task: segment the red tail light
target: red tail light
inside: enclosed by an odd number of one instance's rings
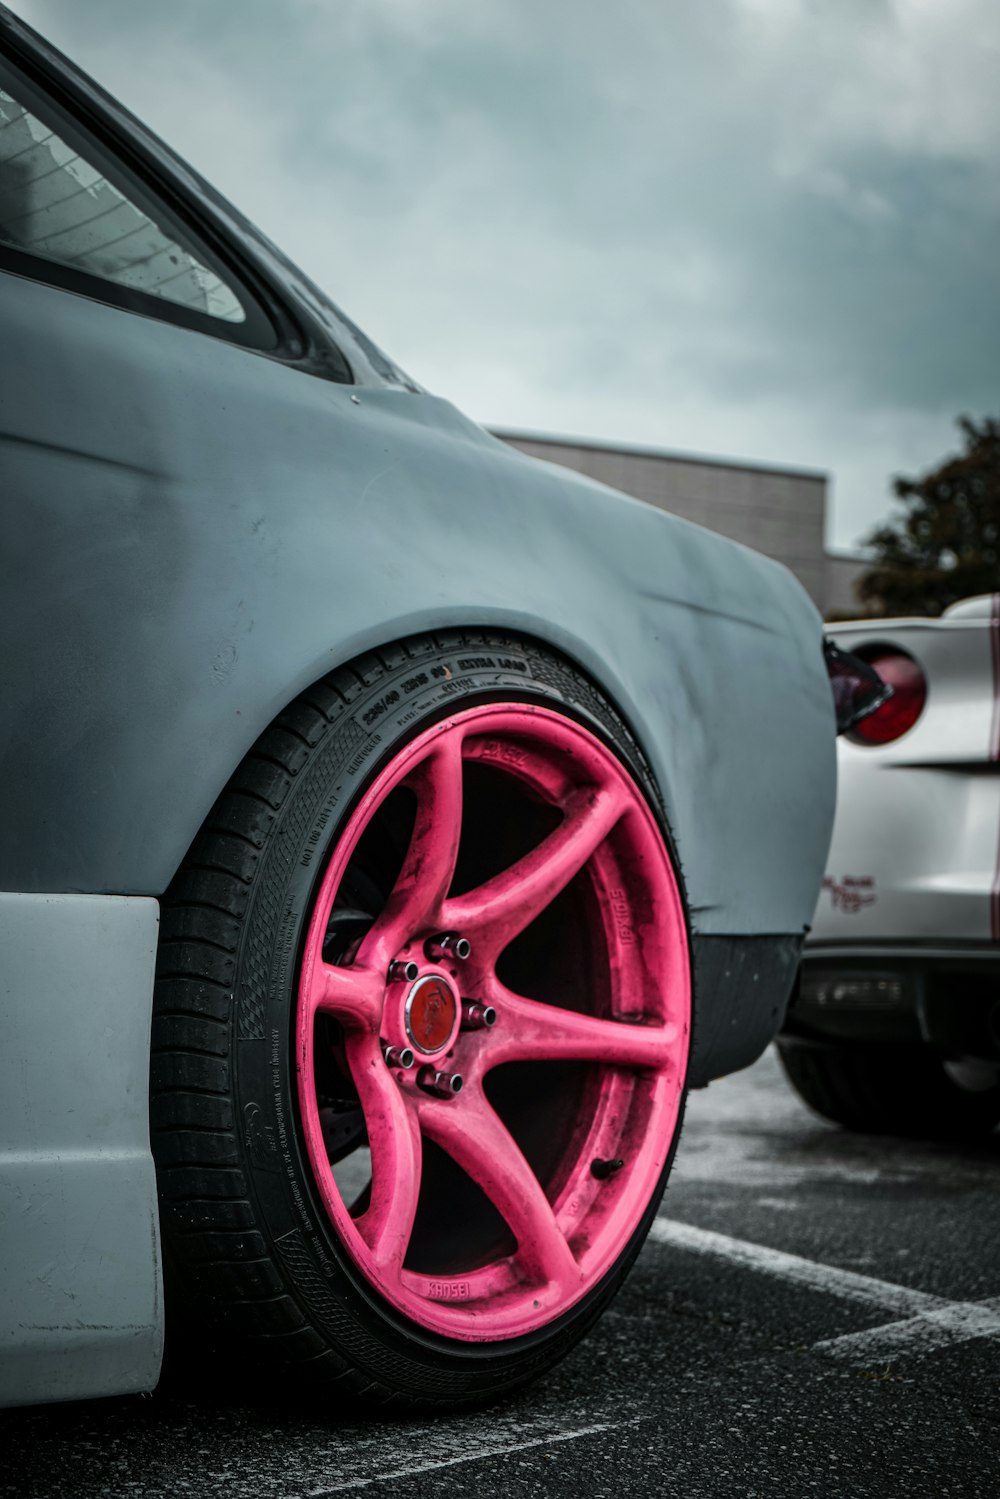
[[[927,682],[921,667],[913,657],[894,646],[871,646],[857,651],[893,690],[892,695],[873,712],[852,726],[849,736],[855,743],[872,745],[889,743],[899,738],[914,726],[923,711],[927,695]]]

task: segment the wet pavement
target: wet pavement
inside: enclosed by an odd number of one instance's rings
[[[590,1338],[545,1381],[493,1410],[431,1422],[363,1423],[275,1402],[207,1380],[194,1387],[177,1378],[152,1396],[0,1413],[0,1496],[80,1498],[141,1495],[167,1499],[321,1499],[325,1495],[460,1496],[720,1496],[900,1496],[909,1499],[1000,1497],[1000,1132],[977,1148],[936,1147],[847,1134],[814,1119],[794,1097],[770,1053],[756,1067],[693,1095],[675,1171],[660,1218],[623,1292]]]

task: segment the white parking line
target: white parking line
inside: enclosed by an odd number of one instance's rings
[[[890,1283],[862,1274],[827,1265],[765,1246],[659,1217],[653,1224],[648,1237],[658,1243],[714,1255],[784,1280],[792,1281],[843,1299],[910,1316],[950,1306],[946,1299]]]
[[[986,1337],[1000,1338],[1000,1297],[981,1302],[953,1302],[937,1310],[911,1318],[821,1341],[814,1345],[814,1350],[841,1360],[868,1363],[874,1358],[887,1359],[911,1353],[925,1353],[939,1347]]]
[[[495,1417],[485,1422],[477,1418],[436,1429],[432,1426],[408,1427],[402,1451],[392,1451],[370,1465],[379,1470],[306,1490],[306,1499],[324,1499],[330,1495],[421,1475],[457,1465],[489,1458],[502,1457],[535,1448],[551,1446],[636,1425],[645,1417],[633,1417],[621,1422],[599,1422],[568,1430],[560,1424],[539,1435],[518,1439],[515,1433],[519,1427],[523,1433],[524,1421],[511,1422]],[[512,1441],[482,1440],[486,1432],[506,1426],[511,1430]],[[415,1459],[405,1454],[417,1441],[423,1454],[437,1445],[440,1455]]]
[[[945,1345],[986,1337],[1000,1338],[1000,1298],[979,1302],[953,1301],[760,1245],[682,1223],[659,1218],[654,1221],[649,1236],[653,1242],[718,1257],[735,1264],[853,1302],[905,1314],[903,1319],[817,1342],[812,1350],[842,1360],[861,1363],[930,1351]]]

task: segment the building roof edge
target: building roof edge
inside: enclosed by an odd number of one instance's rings
[[[499,426],[490,426],[486,429],[498,439],[531,442],[550,446],[575,447],[627,456],[651,457],[715,468],[732,469],[828,482],[829,476],[827,471],[727,457],[723,458],[685,451],[662,448],[649,445],[607,441],[591,438]]]

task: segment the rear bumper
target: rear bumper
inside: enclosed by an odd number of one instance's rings
[[[928,1044],[950,1057],[1000,1061],[1000,944],[988,943],[907,943],[812,944],[806,948],[784,1025],[783,1036],[801,1039]]]
[[[148,898],[0,893],[0,1008],[4,1041],[0,1047],[0,1406],[148,1391],[157,1381],[162,1353],[163,1307],[155,1179],[148,1132],[148,1084],[151,1006],[158,914],[157,902]]]

